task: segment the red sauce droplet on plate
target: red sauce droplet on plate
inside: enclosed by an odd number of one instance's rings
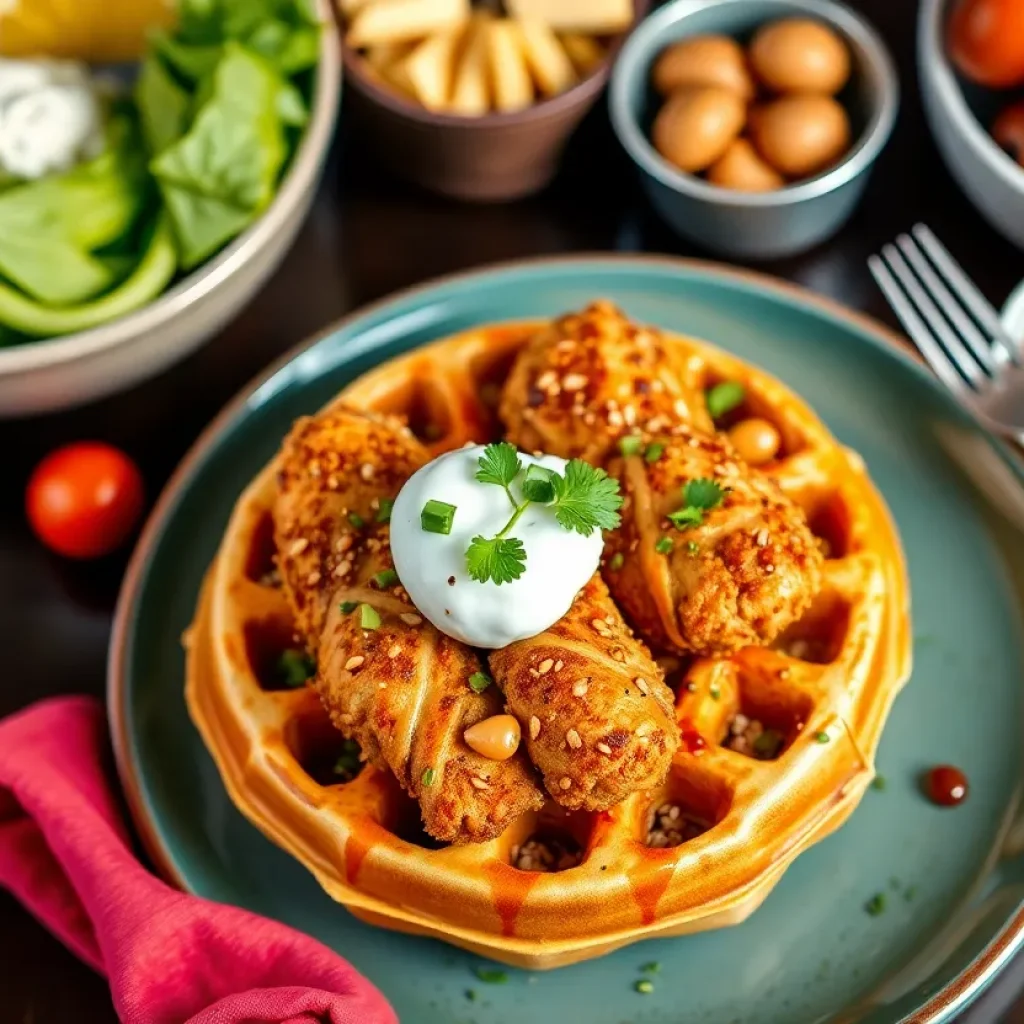
[[[924,779],[924,786],[926,794],[932,802],[941,806],[949,807],[958,805],[966,799],[969,789],[968,780],[965,774],[959,769],[951,765],[938,765],[927,772]]]

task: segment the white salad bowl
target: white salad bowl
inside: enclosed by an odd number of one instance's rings
[[[273,201],[261,218],[216,255],[144,308],[97,328],[52,339],[0,347],[0,417],[7,418],[56,411],[112,394],[152,376],[188,355],[224,327],[250,300],[284,259],[311,207],[333,135],[340,99],[342,74],[339,44],[328,0],[320,0],[324,26],[310,121]]]

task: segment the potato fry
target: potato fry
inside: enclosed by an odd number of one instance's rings
[[[594,37],[579,33],[565,33],[559,37],[562,44],[577,72],[581,77],[589,74],[604,60],[606,55],[603,47]]]
[[[386,43],[368,47],[364,54],[364,58],[377,72],[382,72],[407,56],[413,48],[413,44],[406,42],[400,43]]]
[[[337,0],[337,7],[343,17],[346,21],[351,20],[357,12],[375,0]]]
[[[543,21],[556,31],[608,35],[620,32],[629,27],[634,18],[632,0],[507,0],[507,8],[511,16],[518,19],[533,19]]]
[[[402,63],[416,97],[425,108],[435,111],[442,111],[448,108],[451,96],[457,47],[461,33],[460,29],[450,29],[433,35],[417,46]]]
[[[508,18],[495,20],[488,27],[488,52],[496,110],[503,112],[511,112],[530,106],[534,100],[534,92],[517,25]]]
[[[351,47],[361,48],[375,44],[394,43],[418,39],[448,29],[458,28],[466,22],[470,15],[469,0],[376,0],[358,11],[351,23],[346,40]]]
[[[540,91],[547,96],[557,95],[572,86],[577,79],[575,70],[565,50],[552,30],[542,22],[527,18],[517,23],[527,64],[532,76]]]
[[[450,107],[450,112],[465,116],[480,116],[487,113],[491,104],[488,71],[488,24],[490,17],[487,12],[477,12],[467,30],[462,53],[457,65]]]

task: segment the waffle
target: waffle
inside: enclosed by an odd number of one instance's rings
[[[187,704],[235,804],[260,830],[304,864],[332,897],[364,921],[400,931],[431,936],[512,965],[541,970],[590,959],[641,939],[682,934],[738,923],[757,908],[796,856],[845,822],[873,778],[873,757],[890,705],[910,671],[907,579],[896,532],[858,456],[840,446],[804,402],[770,376],[703,342],[669,335],[680,348],[691,386],[704,387],[727,378],[745,383],[747,413],[772,419],[784,439],[779,459],[764,468],[804,510],[827,555],[823,586],[807,614],[769,648],[749,647],[720,659],[662,660],[675,691],[682,743],[665,783],[655,792],[635,793],[609,811],[594,814],[549,808],[523,816],[501,836],[486,843],[439,848],[420,828],[418,807],[387,773],[366,765],[352,781],[340,782],[331,771],[343,743],[310,688],[283,689],[271,671],[279,652],[295,645],[289,610],[275,578],[272,521],[276,467],[268,465],[240,498],[206,582],[188,642]],[[400,414],[434,454],[500,435],[496,411],[502,382],[517,351],[538,325],[523,323],[479,328],[397,358],[358,379],[335,399],[351,407]],[[554,859],[537,855],[537,836]]]

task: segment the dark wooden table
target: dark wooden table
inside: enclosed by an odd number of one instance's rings
[[[81,692],[102,695],[110,619],[126,554],[88,565],[70,565],[51,556],[30,536],[22,511],[23,488],[32,466],[52,447],[81,438],[103,439],[125,448],[143,467],[150,495],[155,496],[183,453],[222,405],[277,356],[341,315],[396,290],[448,272],[531,255],[607,250],[707,255],[680,243],[647,209],[629,166],[613,139],[602,105],[575,138],[559,181],[537,198],[505,206],[469,208],[421,194],[385,177],[369,160],[357,139],[341,132],[314,210],[287,262],[255,301],[224,334],[179,366],[128,393],[71,413],[0,425],[3,481],[0,491],[0,648],[5,654],[0,679],[0,716],[48,695]],[[949,179],[924,124],[914,73],[914,4],[907,0],[853,0],[876,23],[896,54],[905,95],[894,139],[880,161],[860,211],[837,238],[802,257],[762,267],[894,324],[866,269],[866,256],[919,219],[931,224],[997,304],[1024,274],[1024,258],[983,222]],[[8,896],[0,893],[0,1019],[21,1024],[110,1024],[115,1018],[105,983],[72,957]],[[1024,1001],[1009,1009],[1024,990],[1024,961],[1018,961],[963,1019],[974,1024],[1002,1019],[1024,1023]]]

